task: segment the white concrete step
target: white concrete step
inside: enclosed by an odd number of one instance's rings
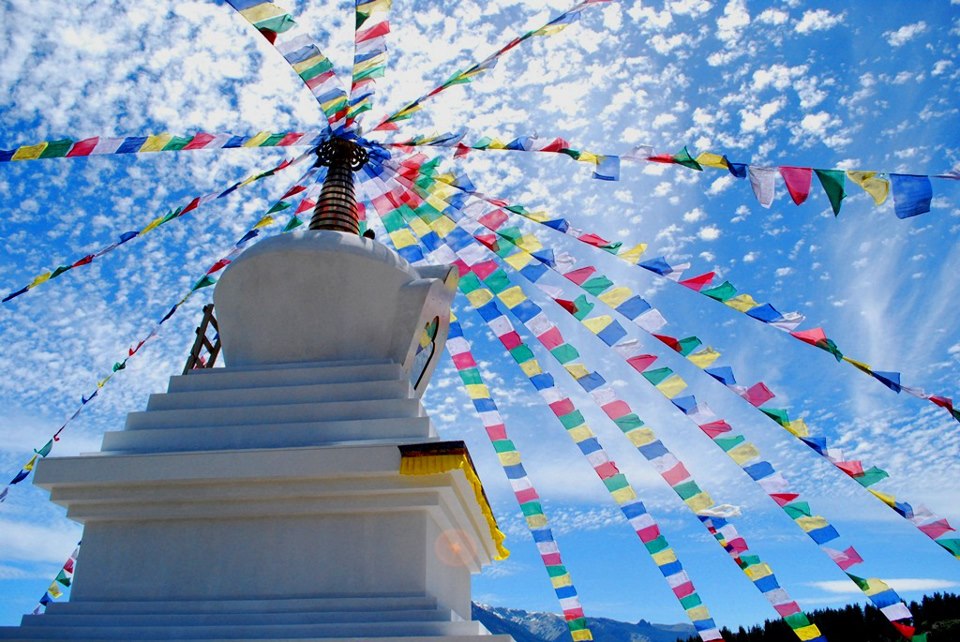
[[[476,621],[415,622],[360,622],[304,624],[273,624],[265,615],[258,624],[235,624],[228,618],[220,625],[181,626],[177,625],[113,625],[109,616],[79,626],[72,617],[26,616],[16,638],[2,637],[5,632],[0,632],[0,639],[51,639],[76,641],[81,640],[112,640],[141,641],[147,639],[172,640],[281,640],[373,637],[424,638],[430,636],[481,636],[486,630]],[[55,623],[41,625],[37,623],[57,619]]]
[[[414,610],[430,610],[438,608],[436,598],[424,595],[388,595],[315,597],[305,598],[243,599],[203,600],[126,600],[63,602],[53,602],[47,608],[47,614],[89,613],[112,614],[140,613],[144,614],[249,613],[273,613],[323,611],[354,612]]]
[[[333,364],[319,362],[312,364],[300,364],[293,366],[279,364],[273,367],[268,366],[248,369],[216,368],[195,370],[188,374],[171,377],[168,386],[169,392],[182,392],[231,388],[249,388],[326,383],[341,383],[380,380],[398,380],[404,378],[400,364],[389,362],[350,364],[339,362]]]
[[[101,451],[108,452],[146,453],[153,452],[222,450],[262,448],[283,448],[325,445],[352,440],[389,438],[393,440],[425,440],[433,437],[429,416],[407,418],[371,419],[272,424],[262,424],[153,429],[136,429],[104,433]]]
[[[307,403],[214,408],[142,411],[128,413],[125,429],[130,430],[239,425],[315,422],[361,419],[401,418],[426,416],[418,399],[389,399],[381,400]]]
[[[206,408],[288,404],[336,401],[356,401],[411,398],[413,394],[412,386],[406,380],[379,380],[344,383],[317,383],[305,385],[290,385],[259,388],[233,388],[159,394],[150,395],[147,410],[199,409]]]
[[[29,615],[23,617],[23,626],[52,626],[95,627],[102,626],[107,619],[110,627],[129,628],[168,626],[176,627],[229,626],[276,625],[352,624],[374,623],[410,623],[463,621],[449,610],[440,609],[424,610],[400,609],[394,610],[284,612],[280,613],[260,613],[126,614],[59,614]]]

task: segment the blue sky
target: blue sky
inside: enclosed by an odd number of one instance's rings
[[[713,151],[752,165],[790,165],[939,175],[960,164],[960,6],[954,1],[856,3],[679,0],[646,4],[627,0],[587,10],[581,22],[550,38],[535,39],[508,53],[491,73],[442,94],[400,128],[397,137],[468,127],[471,137],[563,136],[576,148],[617,155],[645,143],[662,153]],[[758,299],[807,316],[806,328],[822,325],[846,354],[884,370],[901,371],[904,383],[949,396],[960,395],[960,333],[956,321],[959,281],[960,183],[936,179],[931,213],[899,221],[891,200],[879,207],[853,185],[838,218],[815,182],[808,202],[795,207],[781,182],[772,208],[760,208],[748,184],[718,171],[624,161],[619,182],[593,181],[589,167],[561,156],[490,151],[456,161],[443,151],[444,164],[466,170],[481,191],[566,218],[609,239],[650,244],[649,253],[691,262],[691,275],[712,269]],[[316,103],[273,49],[228,7],[217,2],[78,3],[8,0],[0,5],[0,150],[63,137],[313,130],[322,122]],[[257,182],[20,297],[0,309],[0,462],[11,477],[122,357],[294,180],[294,174]],[[744,382],[765,381],[777,394],[777,402],[840,447],[891,473],[878,487],[960,524],[960,425],[930,403],[890,391],[847,365],[694,293],[543,232],[543,241],[593,263],[661,308],[676,336],[697,335],[718,349]],[[281,152],[263,148],[0,164],[1,290],[17,290],[45,270],[94,250],[176,206],[278,163]],[[588,615],[679,623],[685,615],[591,471],[515,367],[471,311],[462,318],[546,508]],[[748,436],[865,557],[862,573],[886,579],[908,600],[934,590],[960,590],[960,566],[915,528],[737,398],[674,354],[663,361],[682,374],[696,394]],[[861,598],[844,576],[735,465],[592,336],[566,324],[564,329],[719,502],[739,506],[738,528],[806,610]],[[389,66],[368,119],[391,112],[521,33],[569,7],[567,2],[465,1],[452,6],[394,0]],[[467,440],[514,555],[475,579],[475,598],[492,604],[557,611],[555,600],[502,473],[448,359],[443,361],[425,401],[442,436]],[[576,387],[564,383],[657,517],[720,625],[748,624],[776,615],[683,505]],[[41,491],[21,483],[0,510],[0,624],[13,624],[36,603],[81,533]],[[96,451],[103,431],[115,429],[182,368],[205,297],[197,295],[66,430],[54,455]],[[290,2],[289,6],[346,78],[352,58],[352,3]],[[663,347],[642,334],[637,340],[659,355]]]

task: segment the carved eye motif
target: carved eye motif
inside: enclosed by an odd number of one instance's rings
[[[410,380],[413,384],[414,389],[418,389],[421,383],[422,378],[435,353],[436,349],[435,341],[439,326],[439,317],[435,317],[430,322],[426,323],[420,335],[418,347],[411,370]]]

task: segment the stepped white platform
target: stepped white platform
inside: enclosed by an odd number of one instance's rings
[[[68,603],[52,603],[44,615],[24,617],[21,627],[0,629],[2,640],[204,640],[325,640],[511,641],[510,636],[492,636],[470,617],[470,576],[497,557],[497,547],[486,504],[463,469],[420,475],[401,474],[402,449],[429,452],[438,438],[419,400],[436,360],[423,358],[419,333],[434,319],[448,320],[452,289],[437,276],[450,272],[419,273],[376,242],[333,232],[310,232],[267,240],[241,256],[221,278],[215,298],[228,366],[171,377],[167,392],[151,396],[145,411],[129,413],[124,430],[105,433],[101,453],[40,461],[35,479],[85,530]],[[330,279],[312,297],[288,292],[291,272],[311,263]],[[367,342],[364,333],[376,333],[390,314],[397,317],[392,333]],[[435,353],[442,350],[447,326],[435,324]],[[289,326],[285,306],[296,306],[299,325]],[[334,344],[333,321],[351,330]],[[335,307],[353,296],[365,300],[362,306]]]

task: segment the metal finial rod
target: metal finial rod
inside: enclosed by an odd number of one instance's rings
[[[330,138],[317,151],[318,159],[317,164],[328,166],[328,171],[309,226],[309,230],[330,230],[350,233],[360,235],[360,229],[354,188],[353,173],[361,168],[368,160],[368,155],[365,149],[350,141],[340,138]]]

